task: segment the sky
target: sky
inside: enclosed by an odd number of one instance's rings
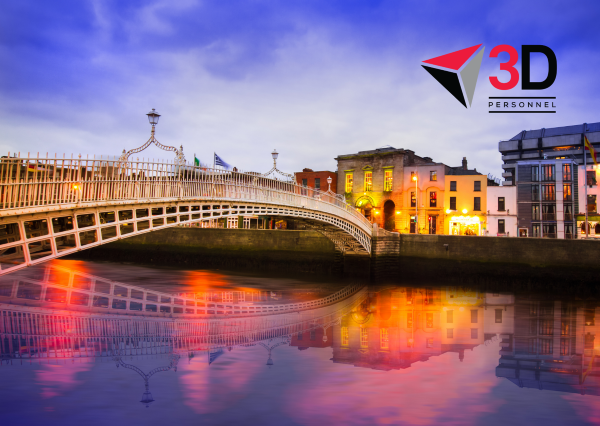
[[[272,167],[271,150],[279,151],[278,167],[285,172],[297,172],[306,167],[316,170],[336,170],[335,156],[387,146],[409,149],[451,166],[459,165],[464,156],[478,171],[500,176],[502,162],[497,143],[525,130],[600,121],[598,67],[600,34],[596,29],[600,6],[597,1],[511,1],[494,2],[305,0],[266,1],[158,0],[133,1],[57,0],[46,2],[22,0],[3,5],[0,23],[0,153],[113,155],[142,145],[149,138],[150,126],[145,115],[154,107],[161,115],[156,135],[161,144],[183,147],[188,161],[196,155],[204,164],[212,164],[214,152],[240,170],[266,172]],[[542,96],[556,96],[557,114],[488,114],[487,97],[499,95],[489,81],[490,75],[506,82],[508,74],[498,69],[508,56],[489,58],[491,48],[506,43],[521,51],[522,44],[544,44],[555,52],[558,64],[557,80]],[[421,67],[421,61],[482,43],[486,47],[472,107],[467,110]],[[542,55],[532,56],[532,80],[543,80],[548,64]],[[172,154],[152,146],[138,157],[172,159]],[[519,86],[500,95],[525,96]]]

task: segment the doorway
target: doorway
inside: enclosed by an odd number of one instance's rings
[[[388,231],[393,231],[395,228],[395,203],[391,200],[387,200],[384,204],[384,229]]]
[[[429,234],[437,234],[437,216],[435,216],[429,215],[429,219],[428,217],[429,223]]]

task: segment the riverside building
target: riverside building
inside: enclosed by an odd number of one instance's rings
[[[576,238],[578,234],[585,236],[585,213],[587,209],[588,215],[590,236],[594,238],[600,237],[600,216],[597,212],[597,200],[600,195],[597,185],[597,175],[600,171],[594,164],[590,154],[586,154],[587,170],[584,170],[584,134],[596,150],[600,150],[600,123],[585,123],[577,125],[522,131],[508,141],[500,141],[499,150],[502,155],[504,174],[504,185],[517,185],[518,221],[519,236],[558,238]],[[585,196],[586,188],[588,193],[587,200]]]
[[[362,213],[368,219],[373,223],[389,231],[408,228],[408,200],[405,195],[407,184],[405,180],[405,171],[420,165],[432,164],[432,158],[416,156],[413,151],[388,147],[367,151],[361,151],[355,154],[339,155],[336,159],[338,163],[338,177],[337,192],[345,195],[347,202]],[[400,215],[404,208],[404,219],[395,217]]]

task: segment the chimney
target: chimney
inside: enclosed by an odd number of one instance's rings
[[[463,170],[468,170],[467,165],[467,161],[466,157],[463,157],[462,164]]]

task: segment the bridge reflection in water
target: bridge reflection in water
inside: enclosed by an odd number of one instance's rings
[[[290,357],[291,352],[276,348],[292,346],[302,350],[331,351],[333,365],[341,369],[343,364],[381,372],[412,369],[418,362],[420,371],[429,366],[428,362],[439,357],[456,360],[453,369],[460,363],[478,365],[485,346],[495,352],[495,366],[488,374],[512,386],[513,392],[525,392],[517,387],[600,396],[599,327],[600,304],[596,301],[538,299],[530,295],[494,294],[461,287],[364,287],[356,286],[337,293],[341,298],[330,297],[312,301],[313,306],[288,310],[281,304],[277,312],[259,311],[236,314],[233,307],[229,314],[163,314],[159,312],[137,313],[90,306],[84,310],[50,307],[51,301],[24,307],[31,300],[12,297],[19,288],[13,288],[10,300],[4,295],[0,309],[0,334],[3,365],[66,363],[65,369],[87,359],[103,359],[137,372],[147,385],[141,401],[147,405],[154,401],[147,382],[153,374],[175,370],[183,361],[220,365],[238,351],[264,349],[264,357],[260,364],[277,367],[279,357]],[[136,366],[143,361],[146,369]]]

